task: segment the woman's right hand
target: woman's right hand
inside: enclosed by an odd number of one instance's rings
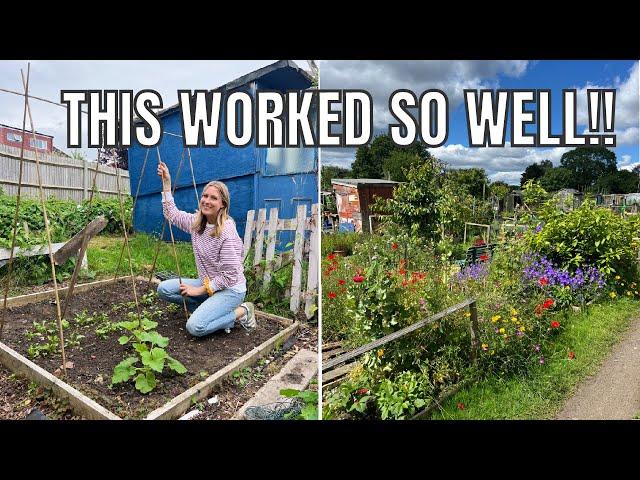
[[[162,180],[163,186],[163,191],[171,191],[171,179],[168,167],[165,163],[160,161],[158,165],[157,172],[158,176],[160,176]]]

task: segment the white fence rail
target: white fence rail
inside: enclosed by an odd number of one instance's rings
[[[317,309],[319,274],[319,256],[320,252],[319,231],[319,204],[312,205],[311,217],[307,217],[307,205],[300,205],[297,209],[297,215],[295,219],[279,219],[277,207],[270,210],[269,221],[266,220],[266,209],[260,209],[256,220],[254,210],[250,210],[247,214],[244,242],[245,258],[252,245],[255,247],[253,262],[254,268],[259,268],[264,257],[265,265],[263,272],[263,284],[268,285],[274,268],[278,268],[293,255],[293,272],[290,293],[290,309],[295,315],[300,310],[304,300],[304,310],[307,318],[311,318]],[[294,251],[276,255],[275,250],[277,235],[278,231],[295,231]],[[308,259],[308,269],[306,280],[303,285],[303,259]],[[305,231],[310,231],[310,237],[306,239]],[[265,240],[265,230],[267,233]]]
[[[43,189],[46,197],[53,196],[60,199],[71,200],[78,202],[88,198],[92,187],[97,163],[66,157],[60,155],[38,152]],[[19,179],[20,149],[0,144],[0,187],[9,195],[17,195]],[[24,150],[24,156],[23,173],[21,195],[25,197],[37,198],[38,194],[38,182],[35,152]],[[96,181],[96,191],[103,197],[117,197],[117,187],[116,168],[103,165],[99,165]],[[125,194],[130,194],[129,179],[129,174],[127,170],[120,169],[120,191]]]

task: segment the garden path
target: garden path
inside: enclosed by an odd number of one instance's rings
[[[599,419],[603,420],[626,419],[631,419],[640,413],[640,316],[633,320],[622,341],[615,345],[611,353],[604,362],[597,374],[584,380],[578,387],[576,392],[567,402],[556,418],[561,419]]]

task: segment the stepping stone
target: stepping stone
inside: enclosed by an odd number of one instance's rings
[[[255,406],[261,406],[289,400],[278,393],[283,389],[288,389],[305,390],[308,386],[312,378],[318,374],[318,353],[305,349],[301,349],[294,357],[255,394],[253,398],[243,405],[233,417],[232,419],[246,419],[245,412],[247,408]]]

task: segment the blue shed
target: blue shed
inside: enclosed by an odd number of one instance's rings
[[[236,222],[239,235],[243,237],[245,228],[247,211],[277,207],[279,211],[279,218],[295,218],[298,204],[306,204],[309,216],[312,204],[318,202],[318,148],[273,148],[255,147],[255,141],[246,147],[240,148],[230,145],[225,138],[224,110],[220,116],[221,132],[217,147],[191,147],[190,152],[199,197],[205,184],[213,180],[223,181],[229,188],[231,199],[230,213]],[[129,150],[130,191],[135,195],[141,174],[143,176],[133,216],[134,230],[160,235],[163,221],[161,205],[161,182],[156,173],[158,159],[155,146],[149,149],[147,162],[143,172],[144,159],[148,149],[135,143]],[[180,105],[175,105],[158,112],[163,128],[163,138],[158,146],[161,158],[168,165],[173,181],[176,185],[175,198],[177,206],[182,210],[192,212],[198,208],[187,153],[176,183],[177,171],[184,148],[182,138]],[[304,90],[312,85],[312,78],[292,61],[282,60],[236,79],[215,90],[226,91],[247,91],[255,100],[256,90],[275,90],[283,92],[290,90]],[[174,227],[174,238],[185,241],[190,239],[189,235]],[[290,235],[281,235],[281,240],[277,246],[280,251],[285,248],[284,242],[290,241]],[[164,236],[165,240],[171,239],[167,228]]]

